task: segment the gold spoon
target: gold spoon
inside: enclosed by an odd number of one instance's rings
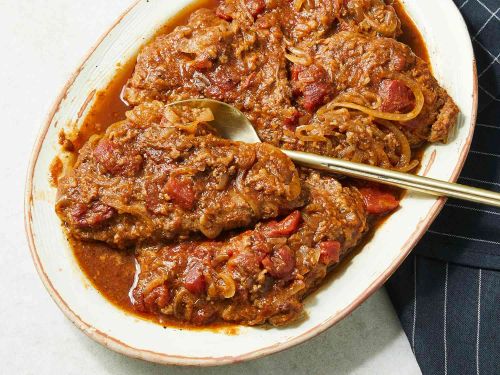
[[[310,153],[281,149],[281,151],[291,158],[295,162],[306,167],[328,171],[362,179],[437,196],[451,197],[474,202],[500,207],[500,193],[455,183],[451,183],[426,177],[381,168],[368,165]],[[209,108],[213,113],[215,119],[211,123],[216,129],[221,137],[247,143],[257,143],[261,141],[251,123],[243,113],[231,105],[211,99],[190,99],[171,103],[170,107],[179,105],[202,108]]]

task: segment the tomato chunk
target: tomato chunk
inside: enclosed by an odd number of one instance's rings
[[[330,88],[328,84],[320,82],[312,83],[307,86],[304,90],[304,97],[303,106],[307,111],[312,112],[324,103],[325,99],[329,92]]]
[[[382,191],[376,188],[367,187],[365,188],[360,188],[359,190],[363,197],[368,213],[373,214],[382,214],[390,212],[399,207],[399,201],[390,193]]]
[[[271,252],[272,251],[272,247],[270,245],[267,241],[265,236],[261,233],[257,231],[255,231],[252,236],[252,244],[251,249],[253,253],[258,254],[262,254],[260,253],[266,254]]]
[[[193,208],[195,203],[195,193],[194,189],[192,185],[192,181],[187,179],[181,179],[175,176],[171,176],[167,182],[166,186],[166,190],[168,194],[171,198],[174,203],[178,205],[184,209],[189,210]]]
[[[380,108],[382,111],[389,112],[408,112],[414,107],[415,99],[413,92],[411,90],[403,81],[399,80],[385,79],[379,84],[379,94],[382,100]]]
[[[187,269],[184,275],[184,285],[187,290],[194,294],[199,294],[203,293],[206,289],[206,283],[205,278],[202,272],[202,266],[198,263],[194,263]]]
[[[286,278],[290,276],[295,266],[295,260],[294,255],[292,251],[289,247],[285,245],[274,251],[271,256],[267,256],[262,260],[262,264],[268,271],[270,275],[276,278]]]
[[[263,253],[241,252],[231,258],[227,263],[229,269],[237,269],[243,274],[256,274],[260,272],[261,268],[261,262],[264,257]]]
[[[161,308],[159,309],[166,307],[170,300],[170,294],[169,290],[167,286],[163,284],[163,285],[158,286],[151,290],[144,298],[144,306],[147,311],[154,312],[156,307]]]
[[[116,210],[111,207],[104,204],[98,201],[96,201],[87,205],[80,203],[75,204],[71,209],[70,213],[72,218],[76,225],[82,228],[88,228],[97,226],[110,219],[116,214]]]
[[[340,254],[341,246],[340,242],[336,241],[324,241],[319,244],[320,252],[320,262],[327,265],[339,262],[340,258]]]
[[[285,118],[284,121],[284,127],[289,130],[291,131],[295,131],[299,123],[300,117],[301,116],[299,111],[298,110],[294,110],[291,115]]]
[[[246,6],[248,10],[252,15],[253,17],[257,17],[259,14],[263,13],[266,7],[266,4],[264,0],[247,0],[246,2]]]
[[[96,146],[93,152],[96,161],[103,166],[106,171],[114,175],[133,176],[140,170],[143,162],[142,157],[138,154],[126,149],[121,146],[116,144],[108,139],[102,138]]]
[[[306,67],[302,65],[294,64],[291,68],[291,77],[292,81],[298,81],[300,73],[304,71],[306,68]]]
[[[298,230],[299,225],[301,221],[301,213],[298,211],[294,211],[284,219],[279,222],[273,221],[267,224],[264,229],[264,234],[270,237],[275,237],[286,236],[290,235],[294,233]]]
[[[310,112],[313,111],[326,102],[327,98],[333,94],[334,88],[330,81],[328,74],[325,69],[320,66],[313,64],[307,67],[299,65],[294,65],[291,70],[292,86],[294,95],[298,97],[302,96],[302,100],[301,103],[304,109]]]

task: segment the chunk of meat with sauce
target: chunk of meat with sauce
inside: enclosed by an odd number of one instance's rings
[[[305,188],[309,192],[306,206],[277,221],[258,224],[254,229],[235,236],[213,242],[187,242],[177,245],[146,247],[138,251],[137,257],[140,267],[138,283],[133,292],[136,308],[140,310],[145,307],[152,312],[159,311],[170,318],[201,325],[216,320],[252,325],[268,322],[275,325],[287,324],[300,317],[303,312],[302,300],[326,275],[327,267],[336,264],[359,241],[366,229],[366,213],[361,196],[356,189],[345,187],[331,177],[322,177],[315,172],[302,176]],[[150,305],[143,302],[156,299],[157,291],[153,287],[159,284],[168,286],[169,305]]]
[[[258,21],[245,26],[235,21],[231,23],[226,19],[232,19],[231,12],[227,9],[231,4],[225,4],[217,12],[205,9],[193,13],[187,25],[177,28],[169,34],[160,36],[142,50],[139,55],[133,76],[128,82],[123,94],[128,102],[135,105],[150,100],[159,100],[167,102],[196,97],[206,97],[233,104],[245,113],[256,128],[262,140],[277,145],[282,135],[284,122],[293,122],[298,112],[291,103],[292,95],[288,81],[283,34],[277,25],[279,14],[269,13],[259,16]],[[248,8],[260,10],[260,1],[247,1]],[[206,58],[211,63],[201,64]]]
[[[128,120],[111,126],[100,140],[93,139],[82,149],[75,167],[70,174],[61,179],[56,210],[72,236],[80,239],[104,241],[112,245],[122,247],[148,240],[184,238],[190,234],[200,232],[209,238],[214,238],[225,230],[248,226],[262,219],[270,219],[291,211],[302,203],[301,188],[298,173],[291,161],[277,149],[267,144],[252,145],[234,142],[216,137],[209,126],[202,122],[193,129],[192,120],[204,114],[195,110],[182,109],[176,113],[158,101],[139,106],[128,114]],[[133,173],[126,173],[122,166],[132,166]],[[101,156],[107,152],[113,153],[108,159]],[[192,124],[189,132],[183,123]],[[137,159],[142,162],[134,164]]]
[[[296,46],[307,45],[326,36],[333,28],[341,15],[342,5],[342,0],[304,1],[290,1],[282,0],[281,8],[275,11],[281,13],[281,24],[287,39],[292,40]]]
[[[322,106],[305,125],[299,125],[295,127],[295,134],[284,139],[281,148],[290,149],[318,154],[360,163],[363,163],[389,169],[396,169],[400,164],[407,165],[411,160],[411,151],[407,141],[403,143],[394,133],[391,129],[381,126],[372,117],[360,112],[336,107],[334,101]],[[406,149],[409,155],[404,155]]]
[[[382,101],[380,110],[391,112],[399,112],[412,111],[415,100],[409,87],[403,82],[410,79],[423,92],[424,102],[422,110],[418,116],[412,120],[400,123],[400,128],[408,138],[412,146],[417,146],[426,141],[432,142],[446,141],[449,131],[455,124],[458,113],[458,109],[445,90],[441,88],[432,75],[426,62],[415,56],[409,47],[393,39],[387,38],[369,38],[362,34],[350,32],[341,32],[320,42],[315,55],[315,64],[319,64],[327,71],[331,82],[335,84],[335,89],[342,101],[350,101],[345,97],[370,92],[375,95],[379,95]]]
[[[167,101],[196,97],[207,97],[227,102],[236,106],[248,116],[263,141],[282,147],[292,136],[297,127],[304,124],[319,107],[339,95],[373,94],[381,97],[381,109],[401,113],[411,108],[415,101],[401,79],[391,77],[398,74],[416,81],[423,91],[425,104],[418,118],[399,124],[413,147],[427,141],[445,141],[457,115],[457,109],[452,100],[433,78],[426,64],[415,56],[408,47],[393,39],[373,36],[397,36],[400,32],[400,23],[392,7],[381,0],[364,0],[305,2],[299,7],[300,2],[280,1],[266,2],[264,8],[253,1],[225,0],[215,11],[201,10],[192,15],[188,25],[179,27],[168,35],[159,36],[141,52],[134,74],[125,91],[125,98],[133,105],[152,98]],[[287,58],[292,59],[290,83],[288,78]],[[248,9],[259,9],[256,18]],[[293,106],[294,101],[305,111],[299,111]],[[317,33],[307,31],[307,27],[314,27]],[[336,144],[338,140],[333,138],[331,143]],[[200,63],[208,59],[211,63]],[[307,40],[314,40],[313,46]]]

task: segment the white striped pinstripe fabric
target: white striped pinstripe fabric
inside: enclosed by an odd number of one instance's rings
[[[410,341],[414,352],[424,374],[500,374],[500,210],[480,205],[450,199],[442,212],[411,256],[387,283],[387,289]],[[472,39],[478,65],[479,87],[479,103],[478,124],[471,151],[459,181],[471,185],[500,191],[500,103],[500,0],[454,0],[466,20]]]

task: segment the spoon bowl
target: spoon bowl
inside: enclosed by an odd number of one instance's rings
[[[195,108],[209,108],[212,112],[214,116],[214,120],[210,123],[216,128],[218,135],[224,138],[247,143],[259,143],[261,141],[253,126],[246,116],[239,110],[235,107],[226,103],[220,101],[209,99],[189,99],[171,103],[169,106],[187,106]]]

